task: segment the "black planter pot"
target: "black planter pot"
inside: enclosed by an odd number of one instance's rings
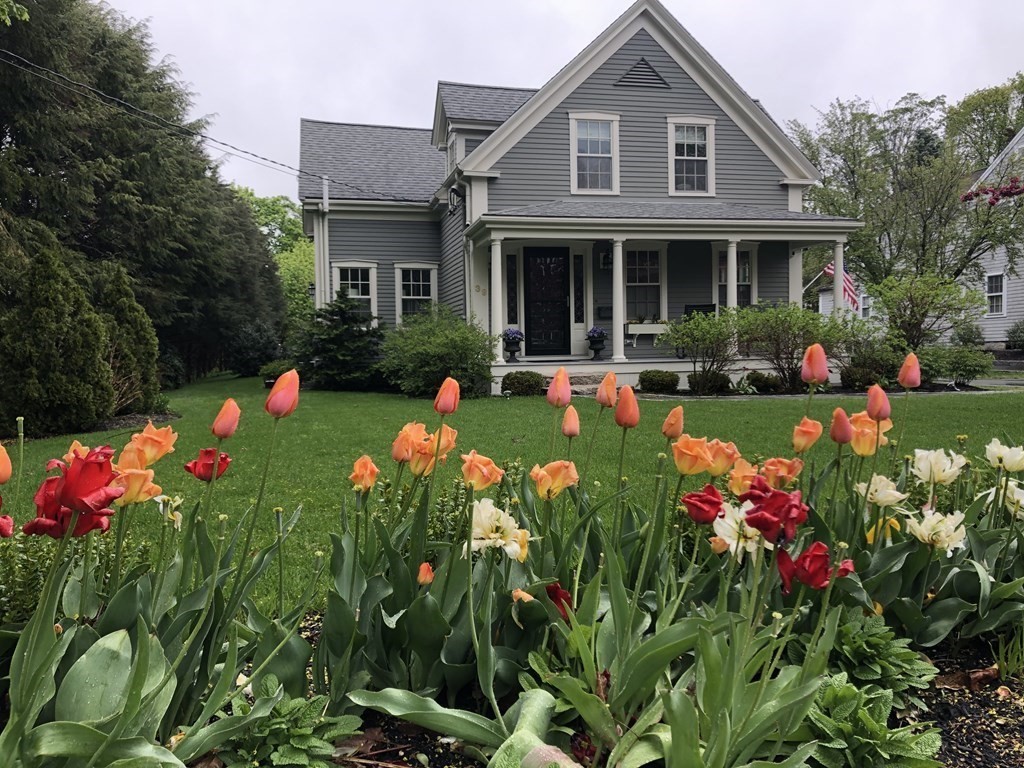
[[[605,347],[605,339],[589,339],[590,350],[594,353],[592,359],[596,361],[602,359],[601,353]]]
[[[520,352],[521,346],[521,342],[505,342],[504,348],[508,356],[507,362],[512,363],[518,363],[519,361],[516,355]]]

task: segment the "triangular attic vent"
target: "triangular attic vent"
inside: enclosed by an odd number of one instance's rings
[[[614,85],[625,86],[669,88],[670,87],[665,80],[653,67],[645,58],[642,57]]]

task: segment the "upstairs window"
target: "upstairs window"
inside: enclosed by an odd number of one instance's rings
[[[697,116],[668,116],[668,130],[669,194],[684,196],[711,196],[715,194],[714,137],[715,120]]]
[[[991,316],[1005,314],[1005,279],[1002,273],[986,274],[986,284],[987,314]]]
[[[619,189],[618,156],[618,115],[599,113],[570,113],[571,155],[571,193],[576,194],[618,194]]]

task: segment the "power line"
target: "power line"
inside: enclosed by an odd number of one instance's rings
[[[203,140],[218,145],[217,149],[226,154],[278,172],[301,175],[320,180],[327,178],[328,183],[340,184],[364,195],[396,200],[401,198],[364,188],[354,184],[316,174],[250,151],[174,122],[80,81],[75,80],[61,73],[33,62],[7,49],[0,48],[1,53],[25,63],[28,67],[0,57],[1,62],[76,94],[83,96],[154,126],[182,135]]]

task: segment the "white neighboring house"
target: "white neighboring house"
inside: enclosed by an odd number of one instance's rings
[[[828,315],[832,314],[834,307],[834,288],[830,285],[826,285],[818,290],[818,314]],[[856,311],[859,317],[865,320],[874,316],[872,307],[873,303],[872,297],[864,291],[862,287],[857,284],[858,298],[858,307]]]

